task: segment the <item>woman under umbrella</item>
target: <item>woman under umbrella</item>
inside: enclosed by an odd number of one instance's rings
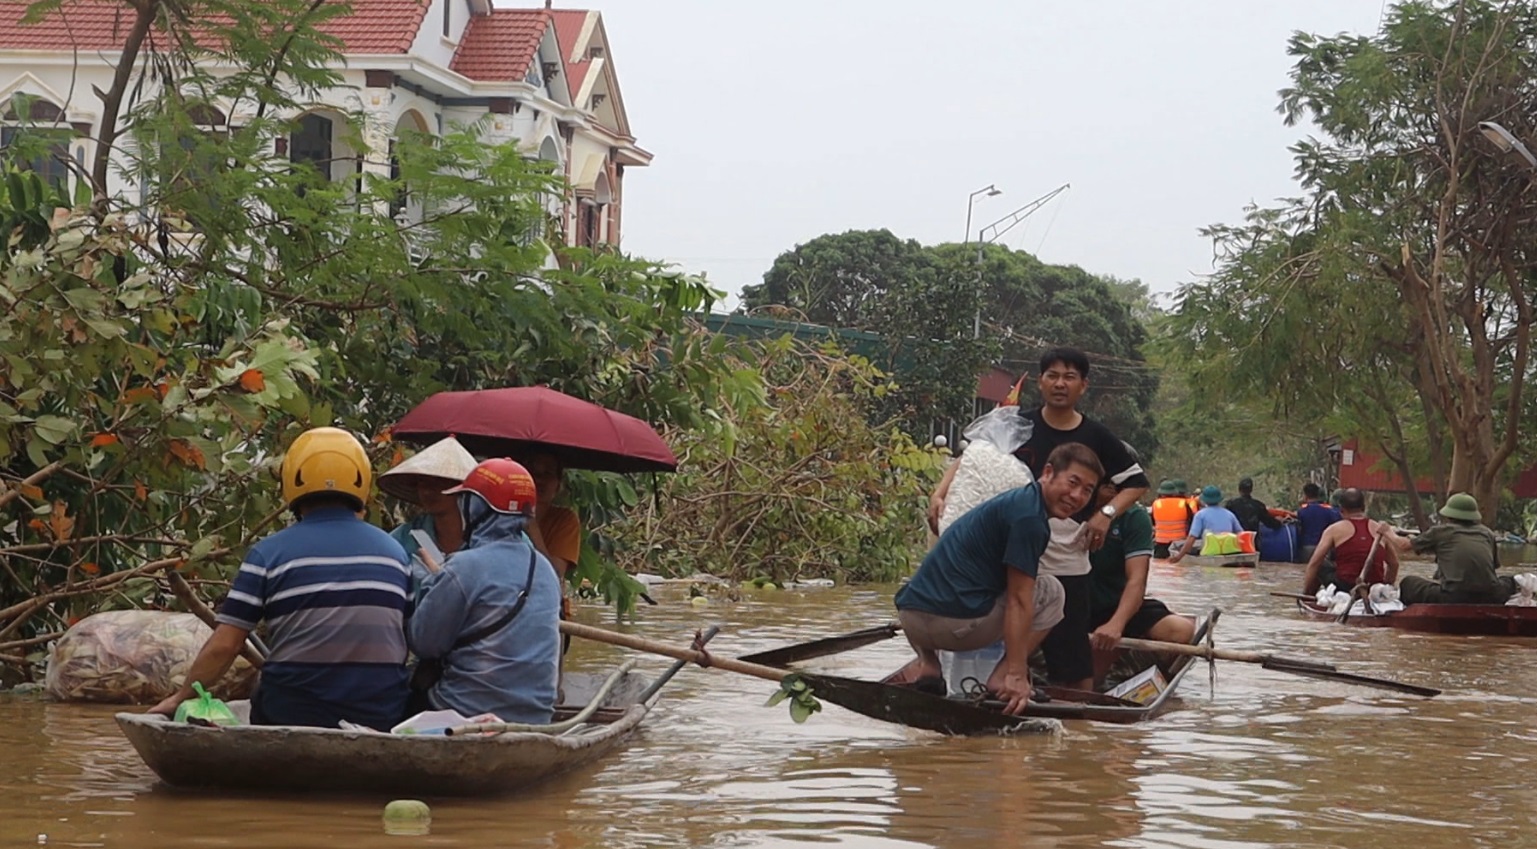
[[[478,462],[453,436],[435,442],[380,476],[379,485],[383,491],[421,508],[419,513],[392,531],[390,535],[409,553],[416,555],[421,546],[412,536],[412,531],[423,530],[430,536],[444,555],[463,547],[463,526],[455,498],[444,494],[444,490],[460,485]]]

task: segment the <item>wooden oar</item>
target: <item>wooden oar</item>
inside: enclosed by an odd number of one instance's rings
[[[892,638],[901,631],[901,626],[894,621],[885,624],[848,633],[790,645],[741,656],[739,659],[747,662],[776,667],[784,667],[790,664],[832,655],[856,649]]]
[[[1259,664],[1264,668],[1291,673],[1377,687],[1429,697],[1440,695],[1440,690],[1387,679],[1380,679],[1339,671],[1331,664],[1273,655],[1261,652],[1219,649],[1202,645],[1193,645],[1122,637],[1119,643],[1121,647],[1166,654],[1175,654]]]
[[[961,701],[948,699],[904,687],[832,676],[793,672],[731,658],[719,657],[628,634],[623,634],[570,621],[559,623],[561,632],[576,637],[693,662],[782,684],[788,678],[797,678],[809,685],[815,697],[868,717],[916,728],[958,735],[1052,731],[1058,727],[1055,722],[986,710]]]
[[[1352,600],[1339,615],[1336,621],[1340,624],[1347,623],[1354,600],[1360,598],[1363,605],[1363,612],[1368,615],[1376,615],[1376,612],[1367,594],[1370,586],[1368,582],[1373,560],[1380,546],[1382,538],[1380,534],[1374,534],[1373,541],[1363,566],[1351,591]]]

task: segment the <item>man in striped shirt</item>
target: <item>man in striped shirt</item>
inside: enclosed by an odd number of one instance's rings
[[[336,727],[344,720],[385,731],[403,718],[408,687],[404,626],[410,580],[407,555],[397,542],[359,517],[371,483],[371,469],[361,445],[349,433],[333,428],[317,428],[300,435],[283,459],[283,496],[300,521],[256,543],[250,550],[217,617],[217,628],[193,663],[184,686],[150,711],[170,714],[192,694],[192,682],[212,686],[231,665],[250,633],[265,621],[270,649],[252,705],[252,724]]]

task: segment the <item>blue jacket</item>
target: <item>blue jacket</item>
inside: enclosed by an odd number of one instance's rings
[[[1301,505],[1297,511],[1297,517],[1299,528],[1299,546],[1315,546],[1320,542],[1322,533],[1331,525],[1341,520],[1341,515],[1337,509],[1315,501],[1309,501]]]
[[[445,659],[443,676],[428,694],[433,706],[470,716],[490,712],[507,722],[550,723],[558,684],[560,586],[552,565],[536,552],[524,531],[525,519],[497,514],[472,530],[463,548],[449,556],[442,571],[423,581],[409,628],[410,645],[420,658]],[[531,552],[536,560],[527,600],[519,615],[499,631],[461,649],[451,648],[459,637],[495,622],[514,603],[525,586]]]

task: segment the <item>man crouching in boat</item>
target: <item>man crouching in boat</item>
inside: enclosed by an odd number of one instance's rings
[[[1122,636],[1188,643],[1194,636],[1194,622],[1187,617],[1174,614],[1163,602],[1146,596],[1149,567],[1155,543],[1151,515],[1139,504],[1134,504],[1112,522],[1103,545],[1090,554],[1090,643],[1101,652],[1115,648]],[[1098,505],[1110,504],[1122,488],[1107,478],[1098,489]],[[1096,679],[1103,677],[1103,670],[1096,669]]]
[[[282,496],[300,521],[256,543],[248,553],[217,616],[217,627],[194,661],[182,688],[149,711],[170,715],[193,694],[194,681],[210,687],[228,669],[259,622],[267,622],[270,650],[251,704],[251,722],[257,725],[292,725],[336,728],[343,720],[386,731],[399,721],[407,696],[406,647],[403,623],[411,579],[406,553],[388,534],[359,518],[371,486],[371,466],[360,442],[346,431],[328,427],[308,430],[296,439],[281,462]]]
[[[1096,453],[1080,443],[1065,443],[1052,450],[1036,483],[1000,494],[970,510],[952,524],[929,551],[913,578],[894,597],[900,622],[918,657],[900,676],[904,682],[924,685],[938,681],[941,671],[937,650],[962,651],[981,649],[1003,638],[1006,652],[986,685],[1005,702],[1008,713],[1017,713],[1028,703],[1032,690],[1027,661],[1049,631],[1063,619],[1065,595],[1061,583],[1051,575],[1038,575],[1041,556],[1052,538],[1048,518],[1068,519],[1088,504],[1104,471]]]
[[[536,550],[526,532],[534,513],[537,496],[534,480],[524,466],[509,459],[489,459],[476,466],[462,484],[444,492],[456,496],[466,538],[463,548],[449,557],[443,567],[423,582],[409,626],[410,645],[423,662],[442,670],[425,692],[412,692],[412,710],[450,709],[468,717],[490,712],[505,722],[548,724],[553,715],[558,683],[560,579],[550,561]]]

